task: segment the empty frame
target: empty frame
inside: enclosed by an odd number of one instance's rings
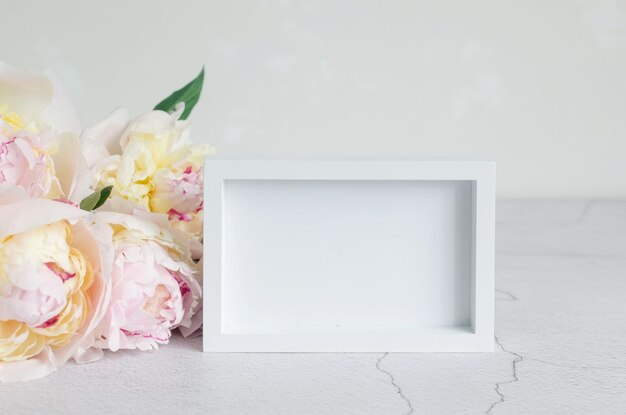
[[[204,351],[286,352],[493,351],[493,278],[495,166],[490,162],[376,161],[207,161],[205,167],[204,308]]]

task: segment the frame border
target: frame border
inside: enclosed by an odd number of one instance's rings
[[[207,160],[204,168],[205,182],[203,285],[203,351],[208,352],[489,352],[494,350],[494,285],[495,241],[495,163],[487,161],[277,161]],[[398,334],[223,334],[221,301],[222,281],[222,239],[223,189],[225,180],[455,180],[472,181],[473,204],[472,223],[472,242],[471,330],[465,332],[433,328],[414,333]]]

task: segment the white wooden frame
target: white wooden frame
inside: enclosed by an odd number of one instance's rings
[[[207,159],[205,166],[204,255],[204,316],[203,343],[204,351],[215,352],[480,352],[493,351],[494,319],[494,244],[495,222],[495,163],[479,161],[228,161]],[[225,183],[238,180],[253,181],[259,180],[386,181],[468,181],[471,185],[471,312],[471,325],[465,330],[448,330],[438,327],[426,328],[410,333],[306,333],[237,333],[223,332],[222,280],[229,277],[223,273],[223,208]]]

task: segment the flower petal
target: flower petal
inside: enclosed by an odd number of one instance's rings
[[[25,360],[6,362],[1,362],[0,367],[0,382],[23,381],[27,381],[43,377],[55,371],[57,367],[52,349],[47,345],[39,354],[29,359]]]
[[[116,155],[121,154],[120,140],[130,120],[128,110],[124,108],[117,108],[104,119],[93,126],[84,130],[81,136],[83,144],[83,153],[86,161],[89,168],[91,168],[100,160],[110,155]]]
[[[20,233],[64,219],[75,220],[89,215],[89,213],[69,204],[52,200],[45,199],[31,198],[11,198],[7,199],[10,194],[0,192],[0,238],[9,235]],[[15,197],[15,192],[10,193]],[[2,203],[9,201],[13,203]],[[26,196],[23,192],[21,196]]]
[[[110,280],[113,258],[113,248],[111,244],[111,228],[98,224],[93,225],[88,228],[82,221],[72,227],[73,243],[81,248],[81,252],[94,267],[95,276],[93,285],[90,289],[90,299],[93,309],[92,313],[88,318],[88,323],[83,326],[76,335],[78,339],[67,346],[55,350],[56,363],[60,366],[66,362],[69,358],[74,357],[79,362],[93,361],[97,356],[92,353],[85,355],[95,341],[94,330],[102,320],[110,300],[111,288]]]
[[[55,166],[56,174],[62,189],[68,200],[78,203],[85,197],[91,193],[90,187],[90,174],[82,155],[79,137],[72,133],[64,133],[58,136],[58,145],[60,149],[52,157]]]
[[[54,87],[52,81],[45,76],[39,73],[19,69],[0,62],[0,90],[1,104],[8,106],[10,110],[20,114],[23,118],[34,119],[49,105],[53,98],[54,92]]]
[[[39,121],[60,133],[65,132],[71,132],[78,135],[82,129],[79,117],[72,99],[69,93],[55,73],[50,70],[45,70],[44,74],[52,84],[53,90],[52,101],[44,108],[39,117]]]

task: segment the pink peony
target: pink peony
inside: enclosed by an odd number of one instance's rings
[[[193,220],[195,214],[199,213],[203,208],[203,181],[202,170],[193,170],[192,166],[189,166],[181,172],[177,173],[165,169],[158,171],[155,175],[154,179],[155,186],[151,201],[151,208],[155,211],[166,211],[170,220],[176,219],[177,221],[189,222]]]
[[[201,314],[196,314],[200,305],[201,289],[198,281],[194,277],[195,267],[188,250],[176,241],[172,232],[167,229],[167,218],[163,215],[149,214],[145,212],[136,212],[134,216],[108,212],[98,212],[96,216],[98,222],[110,224],[113,230],[114,263],[112,273],[112,285],[111,302],[98,332],[97,347],[113,350],[130,349],[148,350],[158,348],[158,344],[168,343],[172,330],[178,327],[186,329],[185,335],[199,326]]]
[[[99,225],[89,225],[84,218],[88,213],[69,204],[43,199],[31,198],[22,190],[2,185],[0,189],[0,381],[30,380],[47,375],[73,357],[78,361],[94,360],[99,354],[87,353],[95,340],[93,332],[102,319],[108,300],[110,287],[109,280],[111,264],[103,253],[112,251],[99,243],[110,230]]]
[[[67,93],[54,74],[49,72],[39,73],[16,69],[0,62],[0,184],[22,188],[31,197],[62,198],[78,202],[90,193],[88,171],[84,161],[78,136],[81,129],[77,114]]]
[[[23,132],[5,134],[0,133],[0,183],[15,185],[20,187],[33,197],[47,196],[53,198],[64,196],[58,179],[56,175],[52,158],[48,150],[52,146],[48,135]],[[8,128],[2,128],[6,122],[0,117],[0,131],[7,132]]]

